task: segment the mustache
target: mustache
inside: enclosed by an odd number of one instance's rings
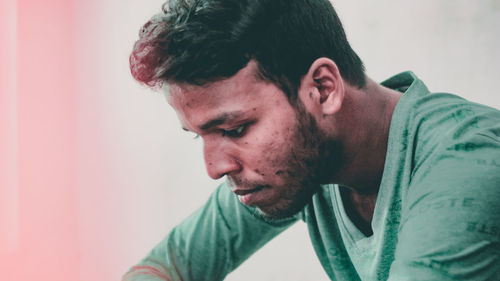
[[[230,186],[232,188],[237,188],[250,189],[254,189],[260,187],[269,187],[269,184],[263,181],[256,181],[248,180],[232,176],[228,176],[227,178]]]

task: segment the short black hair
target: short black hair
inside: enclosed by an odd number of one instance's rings
[[[158,86],[164,83],[186,83],[196,85],[202,85],[229,78],[247,65],[250,60],[255,60],[259,66],[257,76],[274,83],[284,91],[290,99],[294,99],[302,77],[306,74],[313,62],[320,57],[331,58],[337,65],[341,75],[347,82],[360,88],[365,86],[364,67],[362,61],[349,45],[342,25],[331,3],[327,0],[169,0],[162,6],[162,12],[152,17],[142,28],[130,56],[130,68],[135,79],[152,87]]]

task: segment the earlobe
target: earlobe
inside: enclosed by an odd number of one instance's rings
[[[342,106],[344,95],[343,91],[331,91],[326,95],[322,103],[322,110],[324,115],[332,115],[338,112]]]

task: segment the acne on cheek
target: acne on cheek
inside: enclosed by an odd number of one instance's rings
[[[266,174],[262,172],[258,169],[255,169],[254,172],[264,177],[265,175]]]
[[[266,161],[268,157],[269,158],[270,155],[274,154],[278,151],[280,147],[279,144],[274,140],[280,136],[275,132],[271,134],[271,140],[264,145],[262,147],[262,151],[265,153],[266,157]]]

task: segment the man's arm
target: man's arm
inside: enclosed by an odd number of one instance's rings
[[[500,276],[500,140],[492,133],[487,135],[481,133],[455,143],[447,147],[433,159],[427,159],[433,164],[416,168],[408,192],[405,197],[398,241],[394,262],[391,267],[389,280],[497,280]]]
[[[254,209],[245,206],[240,203],[236,195],[232,193],[226,185],[222,184],[211,196],[206,204],[172,230],[165,239],[158,244],[139,264],[131,268],[129,272],[124,276],[123,281],[160,281],[221,280],[263,245],[295,222],[296,218],[270,222],[259,216]]]

